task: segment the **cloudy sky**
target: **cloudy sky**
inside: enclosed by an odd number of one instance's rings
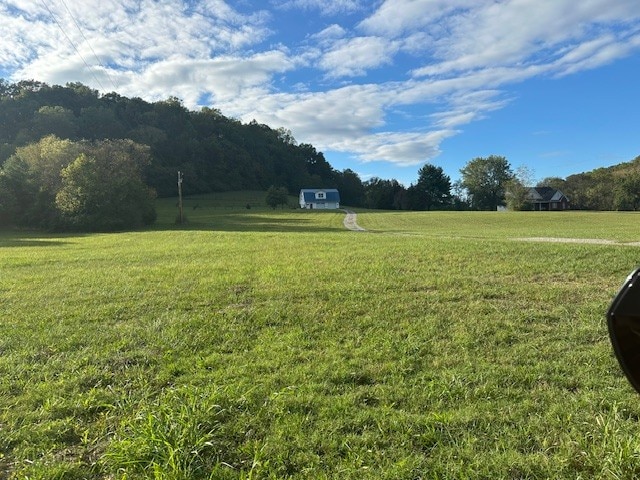
[[[426,161],[441,167],[455,180],[468,160],[493,154],[506,156],[513,167],[527,166],[536,178],[567,175],[631,160],[640,154],[640,5],[637,0],[105,0],[0,0],[0,76],[10,81],[33,79],[56,85],[79,81],[104,93],[112,91],[153,101],[178,96],[191,110],[211,105],[230,117],[290,129],[297,141],[313,144],[336,169],[352,168],[365,180],[373,176],[395,178],[408,185],[417,178],[417,171]]]

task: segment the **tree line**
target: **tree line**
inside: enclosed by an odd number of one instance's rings
[[[589,172],[571,175],[565,178],[553,177],[544,179],[542,183],[560,190],[569,197],[572,209],[589,210],[607,210],[636,211],[640,210],[640,155],[636,159],[606,168],[599,168]]]
[[[504,156],[492,155],[472,159],[460,171],[460,179],[453,183],[440,167],[427,164],[418,171],[418,180],[407,188],[394,180],[373,179],[365,183],[364,194],[364,206],[372,208],[418,210],[445,209],[468,210],[495,210],[499,207],[505,207],[511,210],[524,211],[534,209],[529,197],[530,187],[550,187],[561,191],[570,200],[571,210],[599,210],[640,211],[640,155],[631,161],[608,167],[571,175],[565,178],[549,177],[534,183],[532,172],[526,166],[514,170]]]
[[[492,210],[508,203],[515,209],[527,209],[523,196],[528,184],[527,179],[514,172],[506,158],[494,155],[470,160],[460,172],[461,179],[454,183],[440,167],[426,164],[419,170],[417,180],[407,187],[394,179],[373,178],[364,182],[353,170],[336,171],[313,145],[297,142],[289,130],[226,117],[218,109],[205,107],[197,111],[188,110],[177,97],[153,103],[112,93],[102,95],[79,82],[52,86],[32,80],[10,83],[0,79],[0,223],[50,228],[110,229],[149,223],[154,217],[152,200],[155,195],[165,197],[176,195],[175,174],[181,171],[191,194],[237,190],[268,190],[270,186],[294,195],[302,188],[338,188],[342,204],[376,209],[407,210],[460,209]],[[544,185],[561,189],[571,200],[573,208],[598,209],[636,209],[640,207],[640,160],[628,164],[567,177],[545,179]],[[137,199],[135,212],[126,220],[115,218],[121,210],[131,212],[131,199]],[[124,186],[132,191],[115,193],[104,189]],[[97,198],[120,198],[111,205]],[[94,211],[98,204],[104,210]],[[121,168],[122,178],[115,173]]]

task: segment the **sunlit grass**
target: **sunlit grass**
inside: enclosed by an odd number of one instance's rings
[[[556,212],[386,212],[364,211],[358,215],[358,223],[373,231],[402,233],[419,233],[423,235],[441,237],[446,235],[465,238],[496,238],[547,237],[606,239],[627,242],[640,242],[640,212],[579,212],[574,211]]]
[[[0,478],[231,478],[631,478],[640,475],[640,400],[624,380],[612,355],[603,315],[613,294],[639,259],[637,246],[531,243],[512,240],[521,237],[560,236],[635,241],[635,215],[566,213],[551,215],[485,213],[359,213],[358,221],[369,233],[344,231],[342,213],[277,210],[239,205],[226,208],[200,205],[184,227],[174,225],[175,205],[166,208],[155,231],[83,236],[38,236],[17,232],[0,234],[0,373]]]

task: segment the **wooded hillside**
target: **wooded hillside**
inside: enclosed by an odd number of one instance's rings
[[[130,139],[137,143],[149,146],[152,160],[144,173],[146,182],[161,196],[176,196],[176,171],[182,171],[190,194],[244,189],[265,190],[272,185],[283,186],[293,193],[303,187],[340,187],[344,173],[335,171],[320,152],[308,144],[297,144],[290,131],[283,128],[275,129],[254,121],[247,124],[225,116],[217,109],[203,108],[199,111],[190,111],[176,98],[150,103],[138,98],[127,98],[114,93],[103,95],[79,83],[55,86],[35,81],[24,81],[12,84],[0,79],[0,167],[20,147],[36,142],[50,134],[62,139],[76,140]]]
[[[481,198],[478,191],[471,191],[462,168],[463,181],[452,184],[449,177],[441,168],[426,164],[419,170],[417,182],[406,188],[395,179],[387,180],[375,177],[363,182],[353,170],[336,171],[313,145],[297,143],[289,130],[226,117],[218,109],[205,107],[197,111],[188,110],[177,97],[152,103],[138,98],[128,98],[115,93],[101,94],[80,83],[52,86],[34,80],[9,83],[0,78],[0,172],[15,190],[9,200],[0,198],[0,206],[12,204],[16,214],[21,193],[16,182],[24,165],[6,161],[14,156],[29,158],[28,152],[20,149],[35,144],[48,137],[84,143],[75,147],[83,151],[105,151],[105,141],[133,141],[137,147],[148,146],[149,158],[141,172],[141,181],[162,197],[176,196],[176,171],[182,171],[186,195],[223,191],[246,190],[266,190],[271,186],[286,189],[291,195],[306,187],[339,189],[342,205],[361,206],[376,209],[428,210],[433,209],[495,209],[494,205],[475,205],[471,198]],[[559,189],[569,197],[572,209],[605,210],[640,210],[640,156],[633,161],[564,178],[546,178],[538,184]],[[496,201],[504,203],[504,185]],[[506,157],[504,170],[513,175]],[[85,162],[83,167],[86,172],[91,162]],[[112,142],[109,148],[120,145]],[[60,167],[66,167],[73,159]]]
[[[640,210],[640,155],[631,161],[622,163],[606,168],[599,168],[592,171],[570,175],[565,179],[553,177],[545,179],[538,184],[541,186],[550,186],[560,190],[569,197],[572,209],[589,210]]]

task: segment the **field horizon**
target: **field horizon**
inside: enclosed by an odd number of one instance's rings
[[[150,230],[103,234],[48,234],[16,231],[0,232],[0,299],[3,311],[0,333],[0,477],[42,479],[227,479],[290,478],[452,479],[633,478],[640,475],[640,400],[622,375],[610,348],[604,314],[619,286],[638,263],[639,214],[612,212],[383,212],[355,209],[365,233],[345,230],[343,212],[268,208],[257,191],[185,198],[186,225],[176,225],[176,199],[159,199],[157,224]]]

